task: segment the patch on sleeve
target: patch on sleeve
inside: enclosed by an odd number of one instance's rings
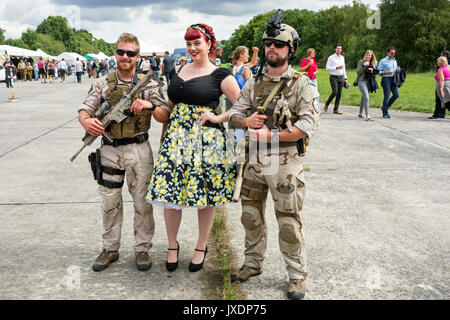
[[[319,106],[320,106],[319,102],[319,98],[314,98],[313,100],[313,104],[314,110],[317,112],[315,113],[319,113]]]

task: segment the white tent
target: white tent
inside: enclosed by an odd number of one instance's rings
[[[67,64],[74,65],[76,61],[77,56],[78,57],[80,61],[86,61],[86,58],[85,58],[77,53],[69,52],[64,52],[62,53],[55,58],[58,60],[62,60],[60,59],[64,58]]]
[[[40,56],[44,58],[45,59],[56,59],[56,57],[54,56],[52,56],[46,53],[40,49],[37,49],[36,52],[40,54]]]
[[[5,51],[8,55],[12,56],[23,57],[30,57],[34,59],[36,59],[40,56],[38,52],[36,51],[8,45],[0,45],[0,51]]]
[[[100,60],[109,59],[109,57],[105,54],[103,52],[99,52],[97,55],[98,59]]]

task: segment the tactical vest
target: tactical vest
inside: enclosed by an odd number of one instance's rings
[[[113,122],[108,126],[107,131],[113,139],[130,138],[135,137],[138,133],[147,132],[150,127],[151,114],[148,110],[144,109],[141,114],[127,117],[126,119],[119,123]],[[120,99],[124,95],[128,94],[132,88],[130,85],[118,84],[116,72],[112,72],[106,78],[108,86],[108,89],[106,93],[106,100],[110,102],[113,107]],[[140,73],[137,80],[141,80],[145,75]],[[139,98],[137,93],[132,102]]]
[[[272,100],[267,106],[264,114],[268,117],[265,122],[269,129],[274,129],[278,127],[273,123],[273,115],[277,102],[281,98],[281,94],[287,98],[296,93],[300,80],[301,72],[294,72],[293,79],[279,79],[283,83]],[[248,115],[252,114],[262,107],[265,101],[270,94],[273,88],[277,83],[272,81],[265,81],[259,80],[255,88],[254,92],[253,105]],[[294,113],[290,118],[292,124],[299,120],[298,116]],[[283,127],[278,129],[285,129],[286,126]]]

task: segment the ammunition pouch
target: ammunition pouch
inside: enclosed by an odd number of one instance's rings
[[[102,165],[101,160],[100,149],[97,149],[96,152],[92,152],[88,157],[94,177],[98,184],[112,189],[115,188],[122,188],[124,181],[120,182],[116,182],[103,179],[103,172],[112,175],[125,175],[125,170],[122,170]]]

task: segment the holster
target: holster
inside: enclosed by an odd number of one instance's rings
[[[88,157],[94,177],[98,184],[110,188],[122,188],[124,181],[120,182],[116,182],[103,179],[103,172],[112,175],[125,175],[125,170],[122,170],[106,166],[102,166],[101,159],[100,149],[96,149],[96,152],[92,152]]]
[[[297,148],[299,155],[300,156],[304,156],[306,153],[306,144],[307,146],[306,139],[304,138],[302,138],[297,141]]]

